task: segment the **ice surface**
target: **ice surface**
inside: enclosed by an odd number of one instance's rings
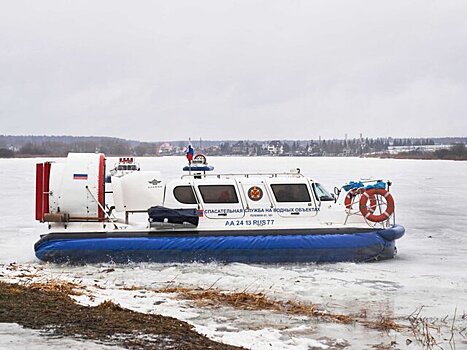
[[[36,330],[26,329],[16,324],[8,324],[0,323],[0,350],[29,349],[39,350],[58,349],[64,349],[66,348],[78,350],[112,350],[123,349],[119,347],[100,344],[85,340],[78,340],[61,337],[54,337],[44,332]]]
[[[431,319],[451,319],[456,309],[459,328],[467,311],[467,186],[465,182],[467,162],[365,159],[355,158],[260,158],[212,157],[208,160],[219,172],[260,171],[285,171],[298,167],[305,174],[319,181],[330,189],[361,178],[390,179],[394,183],[391,189],[396,202],[396,220],[406,228],[406,235],[396,243],[399,253],[396,259],[373,263],[302,264],[280,265],[212,264],[144,264],[112,266],[113,272],[105,272],[108,267],[100,265],[75,267],[63,265],[43,264],[35,259],[32,246],[47,227],[34,221],[34,165],[38,159],[0,159],[0,166],[0,219],[0,264],[17,262],[29,269],[40,269],[41,278],[61,278],[80,281],[91,288],[96,297],[95,302],[111,299],[123,306],[144,312],[155,312],[180,318],[193,324],[199,331],[217,340],[254,349],[304,349],[335,348],[360,349],[384,342],[397,341],[399,348],[404,348],[407,334],[385,334],[355,325],[341,325],[316,322],[305,317],[291,316],[265,311],[243,311],[225,307],[215,309],[199,308],[172,295],[157,294],[150,290],[170,286],[203,287],[213,286],[224,291],[239,291],[262,292],[274,299],[302,301],[321,305],[332,311],[348,314],[365,311],[376,316],[380,314],[403,318],[423,306],[422,314]],[[185,162],[184,157],[138,158],[142,170],[160,170],[168,178],[180,175]],[[122,286],[138,286],[142,291],[126,291]],[[0,278],[13,278],[4,268],[0,272]],[[457,349],[467,348],[461,337],[457,343]],[[408,347],[415,350],[418,345],[413,343]],[[93,303],[83,299],[82,303]],[[101,287],[92,289],[95,284]]]

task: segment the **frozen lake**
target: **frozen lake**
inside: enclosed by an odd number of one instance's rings
[[[196,329],[216,340],[253,349],[342,349],[370,348],[374,345],[396,343],[394,348],[424,348],[416,342],[408,344],[407,339],[415,340],[410,333],[383,333],[356,325],[343,325],[316,322],[305,317],[291,316],[265,311],[243,311],[230,308],[198,308],[173,296],[148,292],[142,297],[135,297],[135,291],[124,290],[121,286],[137,286],[143,289],[157,289],[168,285],[176,286],[208,288],[213,285],[223,291],[239,291],[262,292],[275,299],[315,303],[331,311],[349,314],[365,312],[403,319],[422,307],[421,315],[434,322],[446,323],[445,329],[435,336],[443,349],[450,349],[450,328],[455,314],[455,349],[467,349],[466,334],[461,332],[467,325],[467,186],[465,182],[467,162],[345,158],[262,158],[210,157],[209,162],[220,172],[286,171],[298,167],[304,174],[318,180],[329,189],[360,178],[389,179],[394,183],[391,189],[396,202],[396,222],[406,227],[406,235],[396,242],[399,254],[395,259],[373,263],[304,264],[288,265],[204,264],[144,264],[112,266],[113,272],[106,272],[109,266],[74,266],[46,264],[36,261],[32,247],[46,227],[34,221],[34,201],[35,163],[43,159],[0,159],[0,275],[0,279],[18,280],[14,273],[7,269],[8,264],[16,262],[26,269],[36,272],[41,278],[74,280],[93,288],[97,302],[110,299],[134,310],[174,316],[195,325]],[[168,178],[180,175],[185,162],[184,156],[183,157],[139,158],[139,162],[143,170],[159,170]],[[4,337],[4,326],[0,331],[0,348],[19,341],[24,332],[14,327],[8,328],[8,337]],[[38,339],[38,346],[43,346],[42,336],[33,334],[30,339]],[[51,348],[61,348],[56,339],[49,344]],[[114,163],[110,157],[108,167]]]

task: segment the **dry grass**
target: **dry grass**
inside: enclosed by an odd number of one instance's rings
[[[442,339],[449,341],[450,349],[456,349],[453,338],[455,330],[454,324],[456,316],[456,312],[451,324],[443,326],[428,318],[420,316],[421,308],[406,318],[398,321],[393,317],[383,314],[370,318],[368,310],[362,310],[357,314],[341,314],[328,311],[315,304],[307,304],[296,301],[284,301],[271,299],[263,293],[233,292],[223,292],[217,289],[195,289],[180,287],[168,287],[152,291],[162,293],[176,293],[181,298],[193,301],[198,307],[211,307],[228,306],[244,310],[266,310],[283,313],[289,315],[300,315],[318,318],[326,322],[333,322],[341,324],[358,324],[370,329],[388,333],[392,331],[400,333],[412,333],[414,338],[405,340],[407,347],[414,340],[425,349],[444,349],[438,341]],[[397,343],[386,344],[382,343],[374,347],[380,349],[393,349]],[[461,337],[466,329],[457,330]],[[129,290],[138,290],[137,286],[131,286]],[[460,318],[465,319],[465,312]]]
[[[410,324],[408,327],[414,336],[416,341],[423,346],[423,348],[428,350],[435,349],[446,349],[448,345],[450,349],[456,349],[455,338],[457,334],[466,339],[463,333],[467,328],[460,328],[463,326],[457,326],[456,323],[457,308],[455,309],[452,321],[447,321],[448,315],[443,320],[420,316],[423,308],[423,306],[414,311],[407,319]],[[463,344],[467,344],[467,342],[463,342]]]
[[[393,320],[392,318],[387,316],[381,315],[377,320],[371,321],[363,321],[362,324],[369,328],[387,332],[388,331],[392,330],[399,331],[403,329],[404,327],[398,323]]]
[[[63,293],[67,295],[80,296],[86,294],[84,287],[76,283],[62,280],[50,279],[52,280],[47,280],[43,282],[32,282],[27,284],[28,288],[40,290],[48,292],[56,292]]]
[[[181,298],[191,300],[195,302],[197,306],[204,307],[229,306],[244,310],[266,310],[284,313],[288,315],[302,315],[312,317],[317,317],[329,321],[344,324],[349,324],[355,321],[355,318],[352,316],[330,312],[326,310],[319,309],[317,305],[313,304],[306,304],[301,302],[288,300],[286,301],[276,300],[269,298],[263,293],[256,293],[240,292],[226,293],[216,289],[193,289],[180,287],[172,288],[157,289],[156,292],[165,293],[175,293],[179,294]]]
[[[375,317],[372,311],[364,309],[355,314],[342,314],[329,311],[316,304],[289,300],[277,300],[269,297],[264,293],[252,293],[244,291],[238,292],[227,292],[211,287],[206,289],[181,287],[168,287],[157,289],[149,289],[134,285],[121,288],[130,291],[138,291],[143,290],[158,293],[164,293],[175,294],[181,299],[192,301],[198,307],[216,308],[224,306],[236,308],[242,310],[263,310],[282,313],[287,315],[306,316],[312,318],[317,318],[325,322],[332,322],[342,324],[358,324],[366,328],[388,333],[392,331],[403,333],[411,332],[413,339],[406,338],[407,346],[414,340],[425,349],[443,348],[439,340],[449,341],[449,345],[455,349],[453,338],[455,330],[454,324],[456,316],[447,324],[446,319],[438,322],[429,318],[421,316],[422,307],[407,317],[398,321],[389,315],[381,314]],[[43,282],[30,283],[28,287],[33,289],[70,295],[78,295],[89,294],[85,287],[78,283],[56,280],[50,280]],[[122,308],[111,301],[106,301],[97,306],[97,310],[118,312]],[[391,348],[395,345],[382,343],[374,347],[380,349]],[[446,338],[446,330],[440,328],[449,328],[451,339]],[[13,286],[10,290],[12,294],[21,292]],[[464,338],[463,332],[467,329],[457,329],[458,333]],[[458,319],[465,319],[467,314],[464,313]]]

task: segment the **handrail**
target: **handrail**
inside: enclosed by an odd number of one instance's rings
[[[267,184],[263,181],[260,182],[264,185],[265,192],[268,198],[270,203],[270,207],[273,208],[274,208],[274,202],[272,197],[269,191],[270,189],[269,185],[268,187]]]
[[[234,179],[236,186],[239,190],[242,189],[243,195],[243,196],[239,193],[240,195],[240,204],[242,205],[243,211],[243,218],[245,215],[245,208],[248,209],[249,209],[248,201],[246,198],[244,191],[243,184],[238,182],[237,179]],[[244,204],[244,200],[243,197],[245,197],[245,202]],[[246,208],[245,206],[246,203]]]
[[[247,196],[245,192],[245,189],[242,182],[238,181],[235,181],[237,184],[239,188],[240,190],[241,188],[241,193],[245,199],[246,201],[246,209],[249,209],[249,204],[247,198],[246,200]]]
[[[231,177],[243,177],[247,178],[251,176],[267,176],[273,178],[280,176],[300,177],[305,177],[305,175],[304,175],[299,172],[295,173],[296,172],[284,172],[280,173],[272,172],[270,173],[234,173],[208,174],[204,173],[204,174],[199,173],[193,174],[186,174],[181,176],[181,179],[188,177],[192,178],[199,177],[217,177],[217,178],[233,176]]]
[[[98,206],[102,211],[109,221],[113,224],[115,229],[119,229],[119,228],[109,215],[105,210],[101,204],[90,190],[89,188],[90,187],[86,185],[85,187],[88,192],[97,204]]]
[[[192,183],[188,184],[191,186],[195,199],[197,203],[198,210],[203,210],[204,212],[204,208],[201,204],[201,201],[199,200],[198,195],[196,192],[196,190],[194,184],[190,184]]]

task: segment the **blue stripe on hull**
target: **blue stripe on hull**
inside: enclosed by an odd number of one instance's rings
[[[394,240],[401,237],[405,231],[403,227],[397,225],[387,229],[361,233],[335,234],[323,234],[232,236],[205,236],[189,237],[159,236],[108,238],[51,239],[44,242],[37,247],[35,256],[44,261],[82,263],[115,262],[120,263],[149,261],[154,262],[207,262],[211,261],[257,263],[362,261],[392,258],[395,252],[395,245]]]

